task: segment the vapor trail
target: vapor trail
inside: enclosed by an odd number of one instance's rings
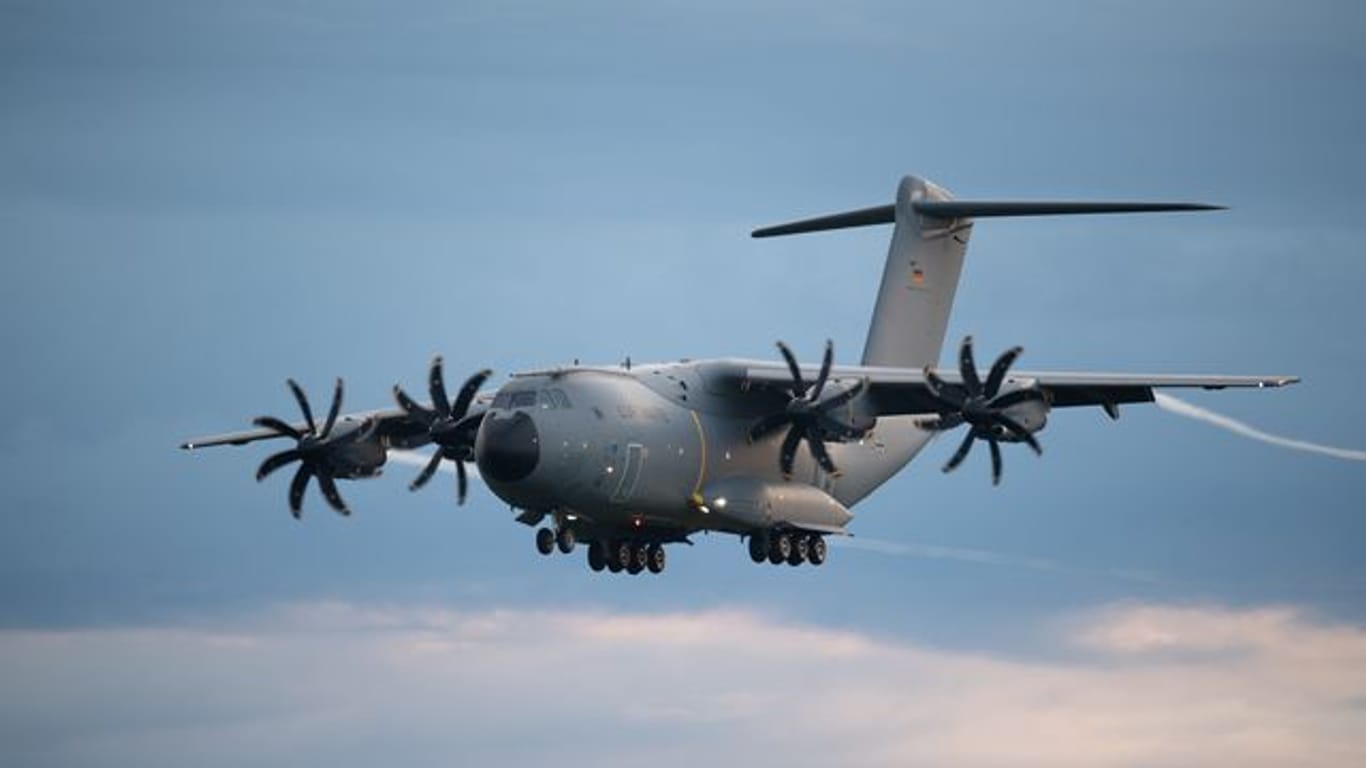
[[[390,451],[388,457],[388,462],[408,465],[415,467],[425,467],[430,460],[431,454],[412,451],[395,449]],[[438,467],[438,471],[447,474],[455,474],[454,465],[448,461],[442,461]],[[469,477],[473,480],[479,480],[480,476],[477,467],[470,461],[466,466]]]
[[[1150,584],[1165,583],[1165,579],[1150,573],[1118,569],[1095,570],[1071,566],[1048,559],[1019,556],[985,550],[906,542],[897,542],[859,537],[844,537],[832,536],[827,539],[832,546],[861,550],[896,556],[942,560],[1064,574],[1108,577],[1126,581]]]
[[[1210,424],[1251,439],[1294,450],[1320,454],[1351,461],[1366,461],[1366,451],[1349,449],[1323,445],[1289,438],[1268,433],[1237,420],[1199,407],[1163,393],[1155,392],[1155,403],[1165,411]]]

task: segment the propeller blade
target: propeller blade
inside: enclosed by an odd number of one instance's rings
[[[988,399],[993,398],[997,395],[1009,369],[1022,352],[1022,347],[1016,346],[1007,350],[1000,355],[993,365],[988,375],[983,394]]]
[[[948,384],[931,369],[927,367],[924,372],[927,390],[936,401],[947,406],[949,410],[956,410],[962,408],[966,399],[963,393],[958,389]]]
[[[416,491],[427,483],[437,470],[443,458],[442,452],[438,449],[432,456],[428,463],[414,479],[409,486],[409,491]]]
[[[987,439],[991,453],[992,471],[992,481],[994,486],[999,485],[1002,469],[1002,462],[1000,449],[998,441],[994,436],[988,434]]]
[[[821,365],[818,376],[809,398],[813,402],[817,402],[826,384],[833,362],[833,341],[828,339],[826,343]]]
[[[320,437],[325,438],[330,435],[340,411],[343,397],[343,381],[339,376],[336,380],[333,397],[325,423]]]
[[[749,433],[748,440],[752,443],[760,440],[775,432],[783,426],[791,422],[791,415],[786,412],[779,412],[763,417],[754,424]]]
[[[785,479],[791,478],[797,447],[803,436],[803,430],[794,424],[789,430],[782,444],[780,452],[780,468]]]
[[[970,430],[966,435],[956,451],[941,470],[946,473],[953,471],[965,460],[969,453],[973,442],[976,436],[975,432]]]
[[[492,375],[492,370],[484,369],[471,376],[463,385],[451,407],[451,416],[455,419],[462,419],[468,412],[471,402],[484,382]]]
[[[273,430],[279,435],[293,438],[297,440],[302,438],[303,434],[290,425],[275,417],[269,416],[262,416],[253,420],[253,424],[260,427]]]
[[[1005,409],[1024,402],[1033,401],[1046,401],[1046,396],[1042,391],[1035,389],[1021,389],[1008,392],[991,400],[988,404],[992,409]]]
[[[795,397],[804,397],[807,390],[807,386],[802,376],[799,366],[795,357],[789,347],[783,341],[777,341],[777,347],[785,360],[793,379],[793,392]]]
[[[467,496],[468,484],[467,471],[463,461],[458,460],[455,462],[457,477],[457,496],[458,504],[463,505]]]
[[[269,456],[263,461],[257,471],[255,479],[259,482],[275,471],[291,462],[302,458],[302,453],[297,449],[289,449]]]
[[[834,464],[823,441],[813,436],[808,435],[806,442],[813,457],[821,468],[827,473],[832,476],[837,476],[841,473]]]
[[[1019,423],[1010,417],[997,413],[993,417],[998,423],[1017,438],[1031,447],[1037,455],[1041,455],[1042,451],[1041,446],[1033,435]]]
[[[289,490],[289,504],[292,515],[298,520],[301,516],[302,501],[310,478],[313,474],[312,464],[304,460],[300,465],[291,483]]]
[[[970,335],[965,337],[960,347],[959,362],[960,373],[965,387],[969,396],[980,396],[982,387],[973,356],[972,339]]]
[[[302,389],[296,381],[291,378],[287,380],[287,384],[294,396],[302,412],[309,427],[309,431],[314,434],[317,434],[317,427],[306,395]]]
[[[345,516],[349,516],[350,512],[340,494],[333,478],[327,474],[319,473],[317,476],[319,486],[323,496],[329,505],[340,514]]]
[[[450,401],[445,390],[443,370],[443,358],[438,354],[433,359],[429,372],[429,393],[432,402],[432,406],[439,417],[444,419],[450,417]]]
[[[399,385],[395,385],[393,389],[394,398],[401,409],[410,417],[428,426],[435,420],[436,416],[434,412],[419,404],[403,391]]]

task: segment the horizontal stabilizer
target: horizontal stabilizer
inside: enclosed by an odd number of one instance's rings
[[[913,210],[924,216],[943,219],[1074,214],[1099,214],[1222,210],[1223,206],[1198,203],[1174,202],[1100,202],[929,200],[920,200],[912,203]],[[759,229],[752,232],[752,237],[759,238],[894,223],[896,215],[894,205],[884,205],[787,223]]]

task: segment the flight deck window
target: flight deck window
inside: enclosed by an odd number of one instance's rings
[[[550,390],[541,390],[539,393],[540,407],[543,409],[555,409],[559,407]]]
[[[537,400],[537,392],[534,390],[518,391],[511,394],[510,408],[535,407]]]
[[[556,388],[548,390],[560,408],[567,409],[572,408],[572,405],[563,390]]]
[[[507,392],[500,392],[495,397],[490,408],[497,409],[507,409],[510,407],[511,393]]]

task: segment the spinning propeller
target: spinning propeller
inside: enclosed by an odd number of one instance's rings
[[[980,379],[973,355],[971,336],[966,336],[960,346],[959,367],[962,380],[961,386],[946,383],[927,365],[924,373],[929,394],[940,406],[940,416],[916,422],[921,428],[936,431],[946,431],[966,423],[971,428],[962,442],[943,468],[944,473],[952,471],[966,459],[975,440],[986,440],[991,452],[993,485],[999,484],[1002,470],[999,441],[1003,439],[1027,443],[1037,455],[1042,453],[1041,446],[1028,429],[1005,412],[1012,407],[1030,401],[1046,402],[1044,394],[1036,389],[1018,389],[999,394],[1010,367],[1022,352],[1022,348],[1018,346],[1006,350],[993,364],[984,383]]]
[[[798,444],[804,439],[812,456],[823,470],[832,475],[838,475],[839,471],[831,459],[824,443],[826,437],[856,434],[860,431],[855,427],[830,415],[834,410],[847,404],[861,393],[866,385],[866,381],[860,380],[852,386],[822,401],[821,396],[826,386],[833,361],[833,344],[828,339],[817,379],[811,385],[805,381],[795,357],[787,345],[780,341],[776,344],[786,362],[792,377],[790,388],[791,398],[783,411],[763,417],[751,427],[748,437],[750,442],[758,441],[785,426],[789,427],[780,449],[780,467],[785,478],[791,477]]]
[[[318,429],[307,397],[300,386],[291,378],[287,383],[305,417],[307,430],[301,431],[280,419],[265,415],[254,420],[255,425],[274,431],[278,436],[294,438],[297,442],[296,447],[268,456],[257,469],[256,478],[259,482],[278,469],[292,462],[299,461],[299,466],[290,485],[288,495],[291,513],[296,519],[300,518],[302,501],[310,478],[316,477],[320,491],[329,505],[340,514],[349,516],[350,512],[338,491],[335,482],[340,463],[334,459],[338,450],[365,439],[373,429],[373,424],[333,434],[344,393],[342,380],[337,378],[333,399],[322,429]]]
[[[481,370],[466,380],[453,401],[449,401],[444,383],[442,357],[436,356],[433,360],[429,372],[429,393],[432,403],[430,408],[418,404],[396,384],[393,391],[397,403],[412,420],[426,427],[430,440],[438,447],[429,462],[410,484],[410,490],[416,491],[428,482],[444,458],[455,462],[457,477],[458,502],[464,504],[468,483],[465,462],[473,459],[474,440],[484,413],[469,415],[469,409],[478,390],[493,373],[487,369]]]

